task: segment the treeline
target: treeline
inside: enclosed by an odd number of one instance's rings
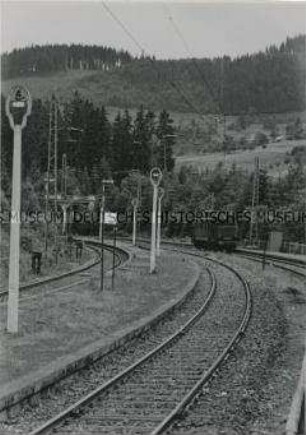
[[[289,39],[278,47],[270,46],[265,51],[250,55],[246,55],[232,59],[227,56],[210,59],[183,59],[175,61],[170,60],[153,62],[148,59],[131,63],[115,74],[123,81],[122,103],[126,104],[128,96],[124,88],[138,88],[145,97],[148,105],[154,106],[163,104],[168,110],[204,113],[234,114],[259,113],[271,113],[301,111],[305,109],[305,84],[306,36],[302,35],[295,38]],[[120,96],[117,96],[117,104],[120,103]]]
[[[123,64],[130,62],[133,57],[126,51],[118,51],[110,47],[75,44],[68,45],[66,44],[53,44],[55,45],[33,46],[20,49],[16,49],[9,53],[4,53],[1,57],[1,70],[3,79],[21,76],[41,75],[42,74],[78,69],[82,70],[86,69],[95,70],[108,70],[115,67],[119,67]]]
[[[141,106],[133,120],[128,110],[118,113],[113,122],[110,121],[104,107],[97,107],[76,92],[73,99],[63,105],[58,105],[58,168],[60,173],[63,154],[66,154],[69,168],[73,171],[83,194],[95,194],[100,191],[102,178],[112,177],[118,185],[127,174],[134,170],[147,175],[152,166],[158,165],[170,172],[173,168],[174,162],[172,155],[172,148],[175,142],[173,122],[166,110],[157,114],[151,111],[145,111]],[[28,180],[35,185],[43,182],[47,166],[50,101],[44,102],[34,98],[32,112],[29,117],[27,126],[23,132],[23,178]],[[2,188],[9,194],[12,162],[12,132],[5,113],[5,98],[1,96],[1,158]]]
[[[138,107],[145,102],[147,108],[158,111],[162,107],[172,111],[185,112],[232,114],[292,112],[305,110],[306,56],[306,35],[301,35],[293,38],[289,38],[279,46],[272,45],[262,52],[241,56],[233,59],[227,56],[208,59],[157,60],[148,57],[134,58],[126,52],[120,52],[104,47],[91,47],[78,45],[66,46],[50,46],[26,48],[2,56],[3,78],[9,78],[15,76],[36,75],[70,69],[88,69],[93,71],[86,84],[93,94],[98,87],[104,96],[103,104],[121,107]],[[107,65],[115,66],[110,72]],[[87,80],[84,76],[82,83]]]
[[[111,122],[105,108],[95,106],[76,92],[71,101],[59,106],[58,127],[58,192],[63,193],[63,182],[64,173],[62,165],[63,154],[67,154],[67,194],[98,195],[102,193],[102,180],[112,178],[116,183],[108,189],[106,205],[108,210],[119,211],[131,211],[131,199],[139,194],[141,201],[141,211],[150,210],[152,202],[152,187],[148,177],[150,168],[158,164],[166,174],[163,178],[162,185],[165,189],[163,203],[164,211],[184,213],[206,210],[249,210],[252,204],[253,176],[233,165],[229,171],[220,164],[201,173],[185,167],[178,172],[172,171],[174,164],[172,149],[176,138],[171,117],[165,110],[157,114],[140,108],[133,118],[127,110],[116,115],[115,120]],[[49,101],[34,100],[32,113],[28,120],[28,126],[23,130],[22,169],[22,207],[23,211],[43,209],[47,163],[49,115]],[[260,172],[258,201],[259,206],[277,210],[305,211],[304,201],[306,180],[303,165],[303,149],[296,148],[294,152],[286,175],[277,179],[271,179],[263,168]],[[13,143],[12,131],[8,123],[4,108],[5,98],[1,97],[1,208],[8,209],[11,190]],[[191,234],[192,223],[170,222],[163,225],[163,229],[169,236]],[[305,236],[305,224],[301,221],[286,225],[287,239],[293,241],[301,241]],[[249,225],[247,221],[240,228],[241,239],[248,234]],[[130,221],[123,230],[129,231],[131,225]]]
[[[197,212],[208,210],[236,212],[250,211],[252,206],[253,181],[254,173],[250,174],[234,165],[228,170],[221,163],[214,168],[200,174],[195,172],[190,168],[182,167],[179,173],[172,177],[168,186],[168,194],[165,199],[164,204],[166,210],[183,210],[192,216]],[[301,161],[297,158],[289,167],[286,175],[278,179],[268,176],[266,169],[261,168],[259,172],[258,210],[269,212],[269,221],[261,222],[258,229],[260,238],[262,232],[269,227],[269,231],[280,230],[284,232],[284,239],[288,241],[301,242],[305,240],[305,225],[301,217],[303,212],[305,213],[305,204],[302,200],[305,189],[306,176]],[[193,223],[184,225],[172,224],[168,225],[167,231],[169,236],[191,235]],[[243,240],[249,233],[250,223],[242,220],[239,226],[239,238]],[[287,222],[280,222],[276,217],[276,212],[292,211],[295,215],[290,222],[290,215]]]

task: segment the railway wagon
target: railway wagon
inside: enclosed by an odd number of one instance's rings
[[[236,248],[237,244],[237,229],[235,225],[225,224],[219,224],[210,222],[206,222],[200,223],[195,224],[193,231],[192,237],[192,241],[195,247],[210,250],[224,250],[228,252],[232,252]]]

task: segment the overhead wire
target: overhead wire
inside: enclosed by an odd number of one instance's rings
[[[213,89],[206,77],[204,72],[199,66],[196,60],[194,55],[191,50],[187,41],[171,13],[170,8],[165,4],[163,4],[163,7],[170,23],[174,31],[182,43],[188,56],[189,56],[193,66],[194,66],[204,86],[207,90],[213,101],[216,105],[219,113],[217,115],[218,122],[222,122],[222,131],[221,133],[223,144],[226,133],[225,134],[226,126],[226,121],[222,106],[217,98]],[[221,76],[223,77],[223,62],[221,62],[221,66],[222,70]],[[223,99],[223,81],[221,90],[222,94],[222,101]],[[224,151],[224,161],[226,155]]]
[[[222,108],[210,84],[206,78],[204,73],[203,71],[199,66],[195,59],[195,57],[190,49],[186,39],[183,34],[175,20],[167,4],[163,4],[163,7],[168,16],[168,19],[172,26],[176,34],[181,41],[184,46],[187,53],[192,63],[196,69],[203,83],[208,90],[212,98],[216,103],[220,112],[221,112],[222,115]]]
[[[104,8],[114,20],[130,38],[141,52],[145,53],[144,47],[139,42],[132,33],[123,22],[111,9],[106,3],[106,2],[102,0],[101,3]],[[203,117],[200,111],[190,100],[185,94],[182,90],[179,85],[172,80],[170,80],[169,83],[172,88],[176,90],[176,91],[190,108],[195,112],[201,117]],[[148,59],[151,64],[155,70],[159,73],[159,69],[156,64],[156,61],[149,56]]]
[[[124,32],[133,42],[140,51],[144,54],[145,52],[144,45],[141,44],[129,29],[125,23],[118,17],[105,1],[102,0],[101,3],[104,9],[119,26]],[[168,83],[180,96],[189,107],[203,119],[205,120],[204,116],[201,112],[189,98],[181,88],[179,84],[170,79]],[[214,94],[211,87],[207,81],[203,73],[194,59],[192,59],[193,63],[201,77],[201,79],[205,85],[213,99],[216,101]],[[171,21],[176,31],[184,45],[189,55],[191,55],[191,53],[187,43],[182,33],[174,22],[172,16],[170,20]],[[156,63],[156,60],[148,56],[147,59],[158,73],[161,73]],[[220,105],[218,105],[218,106],[220,110]]]

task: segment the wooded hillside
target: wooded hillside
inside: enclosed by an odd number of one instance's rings
[[[250,112],[265,113],[275,113],[305,110],[305,95],[306,35],[301,35],[294,38],[289,38],[279,46],[272,45],[261,52],[234,58],[227,56],[207,59],[156,60],[150,57],[134,58],[126,52],[118,52],[113,49],[104,47],[73,45],[36,46],[13,51],[2,55],[2,78],[54,76],[54,74],[79,70],[90,72],[75,84],[89,89],[93,96],[98,89],[103,95],[104,106],[129,107],[139,107],[144,104],[147,109],[158,110],[163,109],[181,112],[238,114]]]

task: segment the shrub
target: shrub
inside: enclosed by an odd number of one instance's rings
[[[263,146],[268,144],[269,142],[269,140],[266,134],[262,132],[257,132],[255,136],[254,143],[255,141],[256,146]]]

